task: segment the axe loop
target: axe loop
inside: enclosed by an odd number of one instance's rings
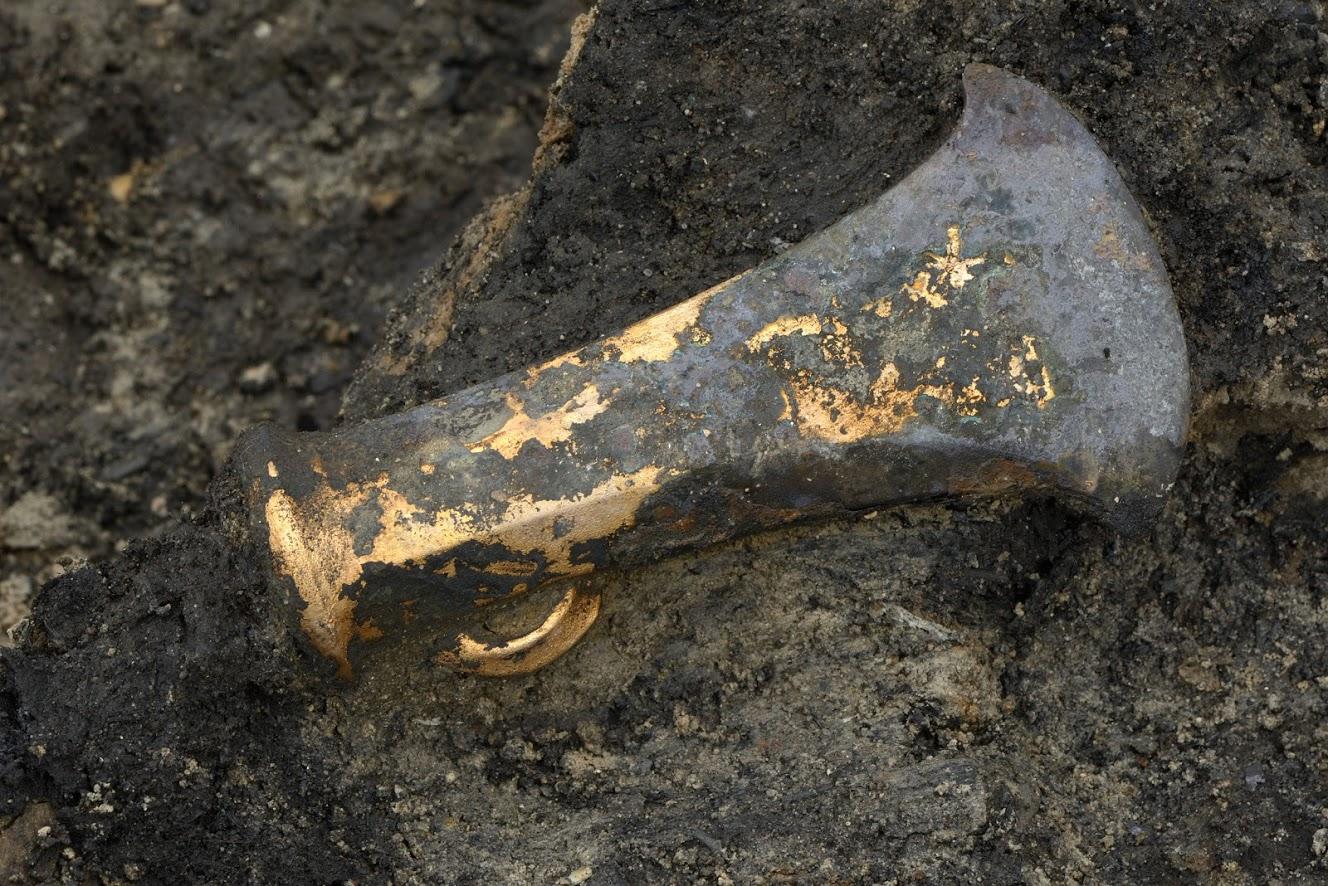
[[[526,634],[511,640],[482,640],[465,633],[458,635],[454,646],[439,653],[434,660],[439,664],[463,672],[492,677],[505,677],[529,674],[556,660],[578,643],[594,623],[599,613],[602,594],[598,591],[574,582],[541,625]]]

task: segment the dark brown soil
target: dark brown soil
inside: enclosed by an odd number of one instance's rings
[[[788,531],[605,580],[609,604],[590,638],[564,660],[533,677],[490,683],[428,668],[413,648],[370,659],[352,688],[326,683],[292,642],[251,549],[233,547],[227,483],[203,525],[163,530],[164,513],[193,508],[239,427],[268,415],[289,426],[324,426],[412,271],[443,251],[486,194],[517,185],[530,165],[542,103],[575,10],[564,4],[279,3],[251,14],[218,0],[151,7],[16,2],[0,13],[0,261],[12,322],[0,330],[0,575],[12,600],[67,554],[105,555],[132,535],[157,534],[103,567],[73,570],[46,587],[18,647],[0,661],[0,793],[15,821],[0,829],[0,863],[31,879],[239,882],[1097,882],[1312,883],[1328,881],[1328,443],[1328,25],[1319,2],[602,3],[557,91],[530,187],[479,220],[403,303],[343,401],[348,417],[382,414],[595,338],[739,271],[876,195],[926,155],[957,118],[962,64],[997,63],[1049,87],[1094,130],[1147,211],[1181,303],[1197,390],[1190,455],[1165,515],[1144,538],[1123,539],[1046,501],[910,508],[857,524]],[[111,179],[137,168],[127,202],[110,194]]]
[[[527,176],[548,85],[566,48],[575,0],[521,3],[281,2],[34,0],[0,6],[0,282],[5,310],[0,329],[0,509],[0,554],[0,580],[13,579],[9,597],[58,571],[60,556],[103,558],[125,539],[149,533],[198,508],[205,488],[241,430],[265,418],[303,429],[333,424],[344,387],[377,333],[384,311],[490,195],[513,189]]]

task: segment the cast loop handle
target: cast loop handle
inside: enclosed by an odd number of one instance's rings
[[[505,640],[487,631],[480,638],[466,633],[459,634],[453,646],[438,653],[435,662],[460,672],[489,677],[506,677],[530,674],[559,658],[581,640],[595,622],[600,610],[602,593],[574,582],[540,626],[517,638]]]

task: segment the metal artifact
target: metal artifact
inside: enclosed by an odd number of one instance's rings
[[[599,568],[632,566],[767,528],[947,496],[1054,495],[1121,530],[1138,530],[1158,511],[1178,469],[1190,404],[1185,344],[1165,268],[1139,210],[1112,164],[1082,125],[1042,89],[999,69],[972,64],[964,72],[966,104],[961,123],[941,148],[878,200],[768,261],[608,338],[396,415],[326,433],[289,433],[269,425],[249,433],[236,455],[256,526],[270,548],[273,579],[290,591],[307,641],[349,676],[354,653],[366,644],[436,624],[440,613],[475,610],[557,580],[571,580],[559,606],[535,632],[512,641],[453,634],[437,653],[437,661],[487,675],[526,673],[548,663],[577,642],[597,616],[600,596],[577,579]]]

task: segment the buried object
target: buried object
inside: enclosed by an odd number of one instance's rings
[[[309,642],[349,676],[353,650],[368,641],[430,626],[442,613],[472,610],[561,578],[573,583],[541,627],[514,642],[458,636],[437,654],[438,661],[485,674],[524,674],[554,659],[582,637],[598,613],[599,597],[575,580],[598,567],[635,565],[760,529],[911,501],[968,495],[1053,494],[1122,530],[1138,529],[1158,510],[1178,468],[1190,402],[1185,346],[1166,272],[1135,202],[1090,134],[1043,90],[998,69],[974,64],[966,69],[964,116],[949,140],[908,177],[873,203],[767,262],[604,340],[400,414],[327,433],[292,434],[267,426],[246,435],[235,458],[260,538],[269,543],[274,581],[290,589]]]

